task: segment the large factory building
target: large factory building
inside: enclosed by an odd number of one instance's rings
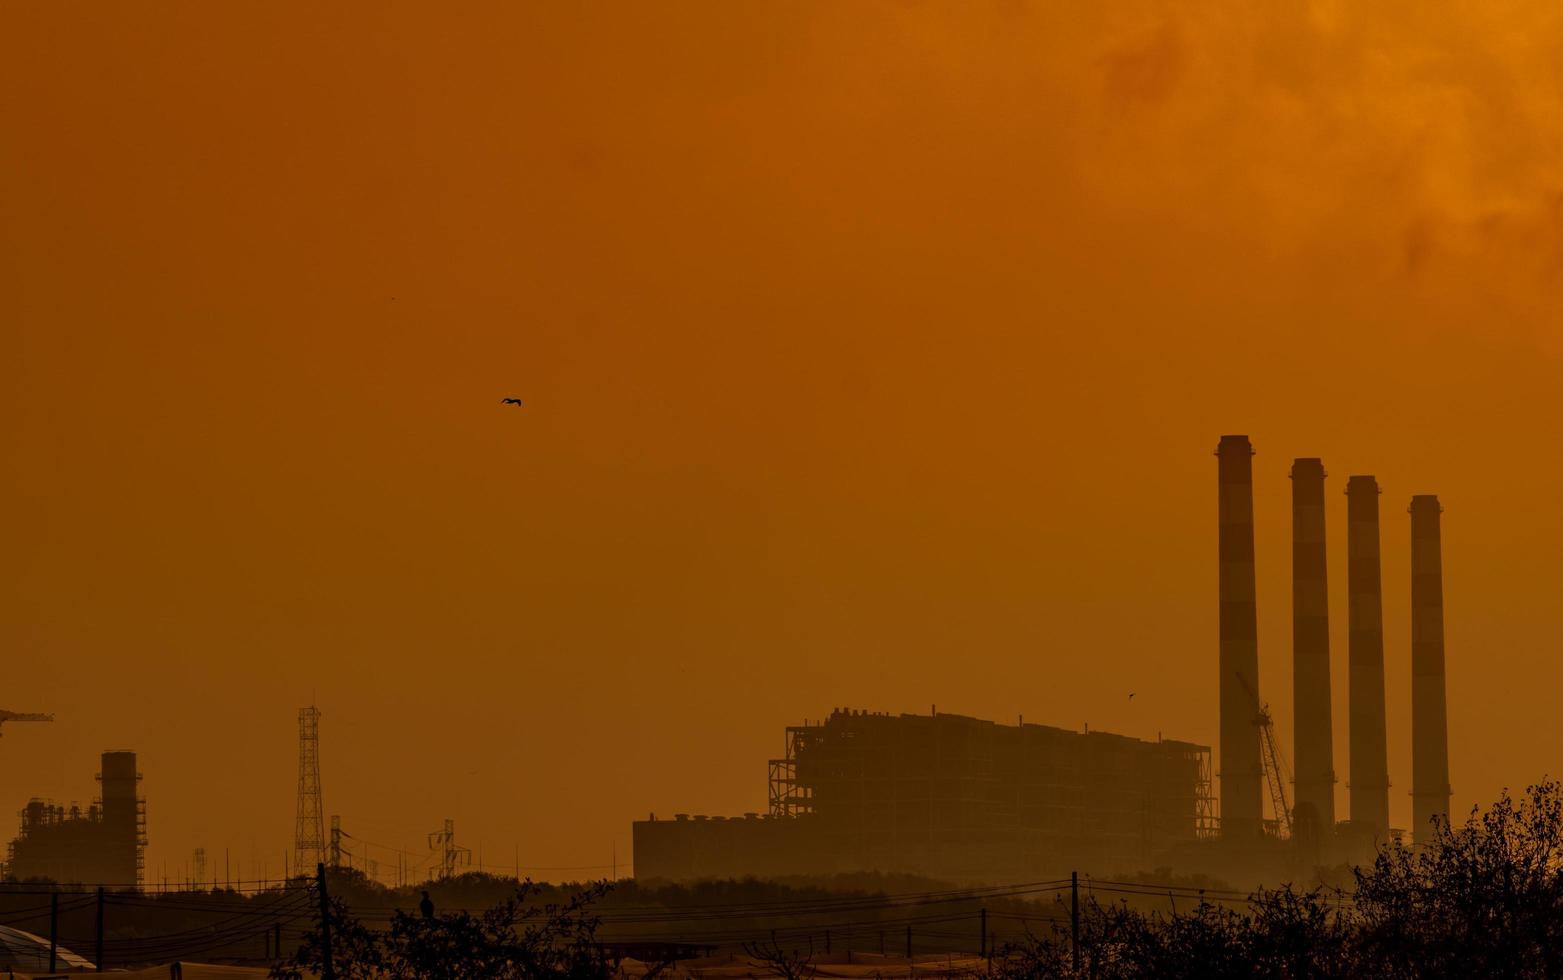
[[[1383,588],[1380,557],[1380,487],[1374,475],[1351,475],[1346,482],[1348,817],[1340,819],[1336,806],[1324,465],[1318,457],[1296,458],[1291,467],[1293,517],[1292,664],[1296,773],[1294,781],[1260,690],[1252,446],[1246,435],[1225,435],[1217,446],[1219,812],[1211,793],[1211,750],[1206,746],[1020,724],[1011,726],[951,715],[893,716],[838,710],[822,723],[787,729],[785,758],[771,762],[770,812],[733,819],[682,816],[634,824],[636,876],[668,879],[819,874],[858,870],[915,873],[950,881],[1015,881],[1087,869],[1097,875],[1168,868],[1248,883],[1304,880],[1318,868],[1371,860],[1377,847],[1404,835],[1390,824]],[[1450,812],[1441,502],[1432,494],[1411,497],[1411,642],[1412,842],[1422,845]]]
[[[1155,866],[1170,850],[1215,832],[1209,747],[1176,741],[1148,741],[1102,732],[1080,732],[1035,724],[1006,725],[952,714],[892,715],[838,709],[821,723],[786,728],[785,757],[770,762],[770,812],[731,818],[681,815],[635,822],[632,833],[637,878],[678,880],[874,871],[918,874],[950,881],[1000,881],[1067,873],[1076,866],[1129,871]]]
[[[142,884],[145,840],[145,806],[138,790],[140,779],[135,752],[109,751],[101,756],[101,798],[84,810],[75,804],[69,808],[34,798],[21,812],[20,834],[10,845],[6,876],[13,880],[45,879],[60,883],[85,883],[132,889]]]

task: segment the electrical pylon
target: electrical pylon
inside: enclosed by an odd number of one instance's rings
[[[313,705],[299,710],[299,769],[294,858],[294,875],[308,875],[311,869],[324,861],[325,836],[319,758],[319,737],[318,728],[320,712]]]
[[[435,875],[439,879],[448,879],[455,875],[458,867],[469,867],[471,863],[471,853],[470,849],[456,845],[452,819],[445,819],[441,830],[429,833],[428,838],[430,849],[438,852],[440,863]]]
[[[344,834],[341,828],[341,819],[339,815],[332,815],[330,823],[330,839],[328,867],[337,868],[342,867],[342,838]]]

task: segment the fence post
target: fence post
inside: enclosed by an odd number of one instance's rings
[[[321,980],[335,980],[332,956],[332,943],[330,927],[331,914],[328,895],[325,863],[317,864],[317,876],[321,921],[320,931],[322,948],[322,961]]]
[[[831,931],[827,928],[825,932],[825,950],[826,954],[831,954]]]
[[[1072,871],[1071,876],[1071,950],[1073,971],[1077,976],[1080,970],[1079,921],[1079,892],[1078,871]]]
[[[274,923],[274,930],[273,943],[274,955],[279,961],[282,957],[281,949],[282,935],[282,925],[280,920]]]
[[[911,925],[907,925],[906,930],[906,958],[910,961],[912,957],[912,929]]]
[[[96,972],[104,972],[104,937],[105,915],[105,891],[103,886],[99,886],[96,891],[96,945],[95,958]]]
[[[58,945],[57,941],[58,913],[58,891],[51,891],[50,920],[50,964],[49,971],[52,975],[57,972],[57,955]]]

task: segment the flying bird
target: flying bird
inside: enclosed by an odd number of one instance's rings
[[[1130,692],[1127,697],[1131,700],[1135,697],[1135,693],[1134,692]]]
[[[521,398],[507,397],[502,399],[502,403],[507,405],[512,404],[520,407],[523,403]]]

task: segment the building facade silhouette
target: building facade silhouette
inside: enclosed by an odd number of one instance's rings
[[[60,883],[102,884],[114,888],[139,888],[144,877],[145,802],[140,795],[136,753],[128,751],[108,751],[101,755],[101,796],[85,809],[76,804],[64,806],[40,799],[31,799],[22,811],[19,835],[10,845],[6,876],[14,880],[46,879]]]
[[[732,818],[680,815],[671,820],[650,819],[633,824],[636,878],[677,880],[871,871],[914,874],[954,881],[1005,881],[1065,873],[1073,866],[1133,870],[1153,866],[1157,857],[1215,831],[1209,747],[1171,740],[1147,741],[1104,732],[1078,731],[1027,723],[1009,725],[952,714],[896,715],[837,709],[822,722],[786,728],[784,756],[769,763],[769,811]]]

